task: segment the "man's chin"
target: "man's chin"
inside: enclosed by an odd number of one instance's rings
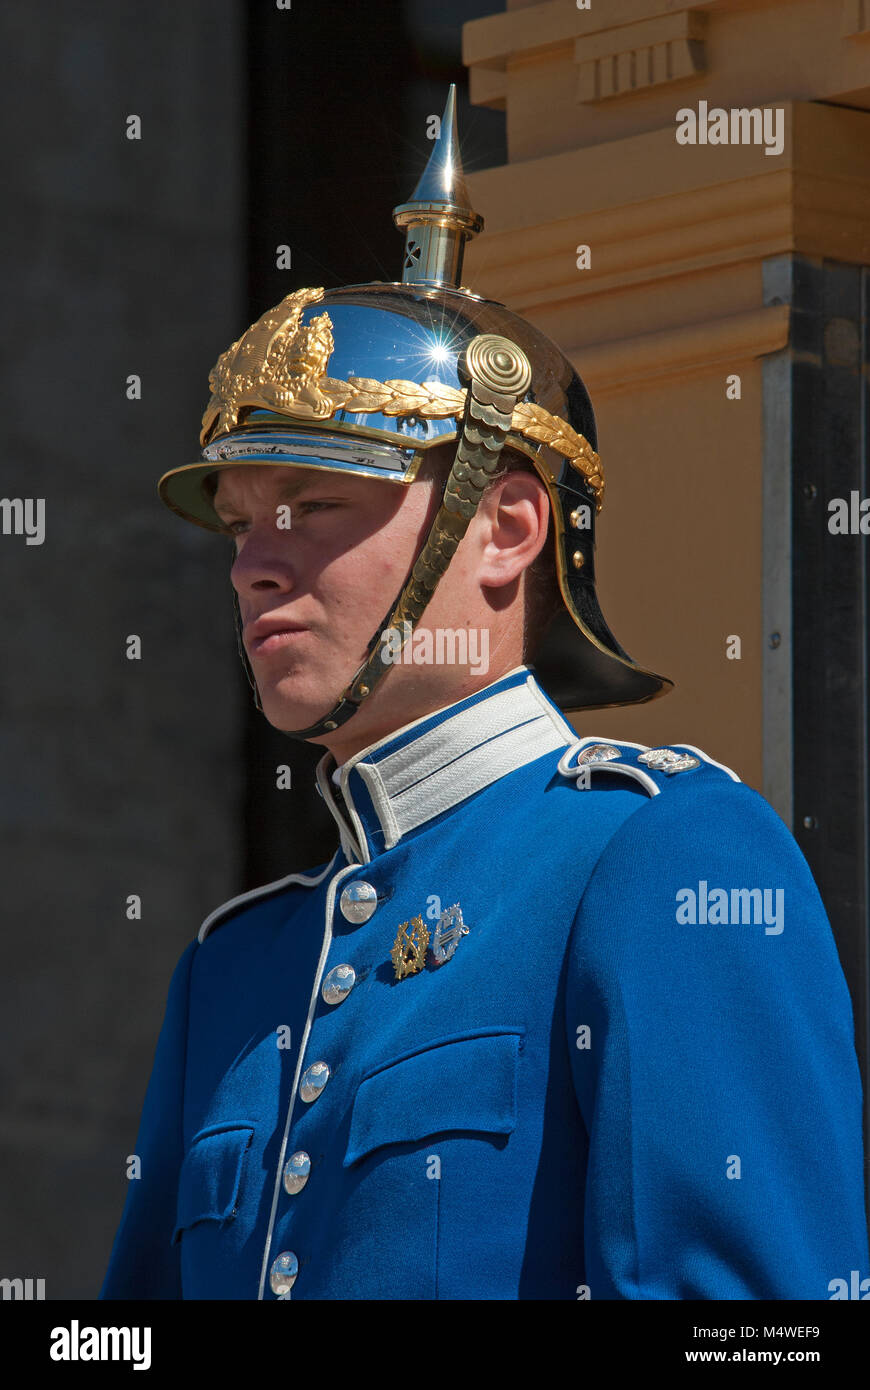
[[[308,728],[324,719],[333,707],[334,701],[328,703],[324,700],[316,704],[296,701],[286,701],[274,697],[270,698],[261,696],[264,717],[278,730],[284,732],[291,732]]]
[[[276,685],[259,684],[260,698],[265,718],[277,729],[285,733],[308,728],[326,718],[339,699],[344,686],[332,691],[303,690],[299,688],[300,683],[287,676]]]

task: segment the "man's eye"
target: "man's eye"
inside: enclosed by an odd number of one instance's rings
[[[313,500],[294,503],[291,509],[291,515],[298,515],[316,509],[331,509],[339,504],[325,500]],[[237,519],[235,520],[225,520],[224,525],[227,532],[234,536],[239,536],[250,528],[250,521]]]
[[[309,510],[313,508],[330,508],[337,504],[329,501],[311,500],[311,501],[299,503],[293,510]]]

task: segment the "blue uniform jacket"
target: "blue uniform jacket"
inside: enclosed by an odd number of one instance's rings
[[[182,955],[173,977],[136,1145],[142,1176],[131,1180],[101,1297],[109,1299],[828,1299],[831,1280],[870,1275],[862,1177],[861,1098],[851,1006],[828,921],[809,869],[792,836],[766,801],[729,770],[682,744],[669,770],[640,746],[576,734],[524,666],[471,696],[405,727],[343,764],[336,799],[330,753],[317,766],[318,784],[338,824],[341,846],[329,864],[258,889],[217,909]],[[423,966],[398,980],[391,950],[406,923]]]

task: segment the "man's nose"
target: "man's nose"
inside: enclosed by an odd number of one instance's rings
[[[291,551],[289,533],[278,529],[273,514],[268,521],[251,525],[233,561],[231,572],[231,582],[240,596],[276,588],[289,593],[295,582],[295,566]]]

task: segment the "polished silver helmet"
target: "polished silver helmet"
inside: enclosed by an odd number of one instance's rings
[[[457,440],[456,454],[438,513],[406,584],[372,636],[365,662],[322,720],[289,736],[309,739],[337,727],[354,714],[395,659],[396,639],[407,641],[464,533],[506,444],[526,455],[547,488],[554,525],[555,560],[562,607],[547,628],[533,663],[540,682],[562,709],[571,710],[644,702],[666,693],[673,682],[634,663],[609,631],[599,606],[594,579],[594,525],[605,492],[592,405],[580,377],[552,340],[498,302],[483,298],[460,284],[465,242],[482,228],[482,218],[471,209],[459,157],[454,89],[451,85],[438,139],[412,198],[392,214],[406,237],[402,281],[297,290],[260,318],[220,358],[210,376],[211,396],[203,418],[199,461],[170,471],[160,479],[159,494],[172,511],[209,530],[228,532],[212,505],[213,487],[205,484],[219,468],[266,464],[326,468],[406,486],[415,479],[427,448]]]

